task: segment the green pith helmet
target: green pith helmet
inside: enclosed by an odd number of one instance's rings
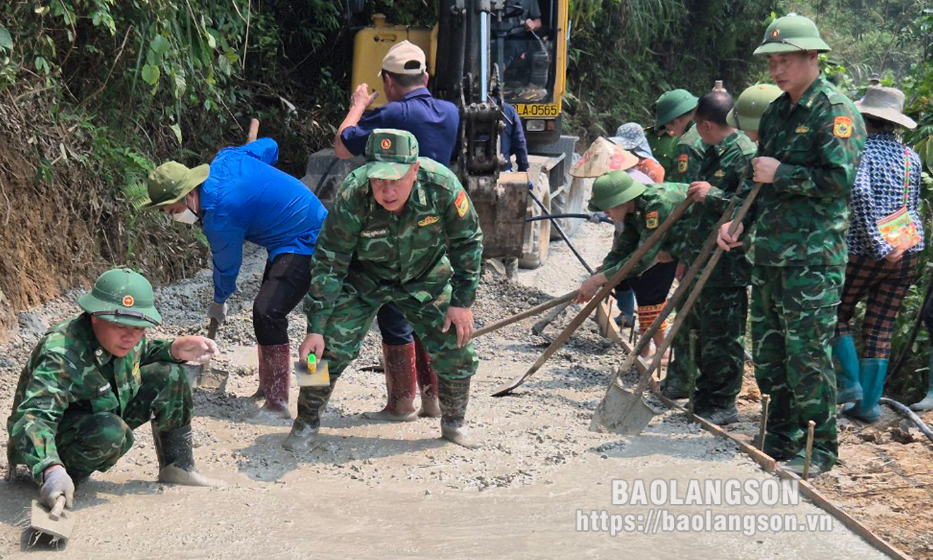
[[[365,155],[368,161],[366,175],[370,178],[394,180],[401,179],[418,159],[419,149],[418,142],[414,135],[409,132],[395,129],[376,129],[370,135],[365,146]]]
[[[603,211],[626,203],[636,198],[646,191],[646,186],[640,182],[634,181],[630,175],[624,171],[615,170],[604,174],[595,180],[592,187],[592,192],[588,207],[591,212]]]
[[[136,327],[149,327],[159,325],[162,319],[154,305],[153,289],[148,280],[141,275],[129,269],[114,269],[102,274],[96,282],[92,290],[78,299],[78,305],[86,312],[101,319],[117,324]]]
[[[676,89],[667,92],[661,95],[656,102],[656,128],[659,129],[676,118],[696,108],[698,99],[689,92],[683,89]]]
[[[160,208],[180,201],[190,192],[208,178],[210,171],[210,166],[206,164],[190,169],[182,164],[173,161],[169,161],[161,165],[149,174],[147,182],[147,188],[149,200],[142,204],[139,208]]]
[[[781,95],[782,91],[777,86],[770,84],[757,84],[744,90],[737,99],[734,106],[727,115],[726,120],[728,125],[746,132],[757,132],[761,117],[771,102]]]
[[[774,20],[767,28],[762,42],[753,54],[762,55],[808,51],[827,52],[832,50],[823,40],[816,26],[810,19],[795,14],[791,14]]]

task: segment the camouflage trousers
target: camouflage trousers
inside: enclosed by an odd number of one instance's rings
[[[845,266],[820,266],[779,267],[755,266],[752,275],[753,294],[750,314],[754,347],[755,374],[761,392],[771,396],[765,452],[778,459],[789,459],[805,447],[808,421],[815,422],[813,461],[827,471],[835,464],[838,456],[836,417],[836,383],[829,343],[834,331],[837,310],[842,290]]]
[[[60,422],[56,437],[56,445],[60,459],[71,477],[76,480],[85,478],[95,471],[107,471],[131,448],[135,441],[133,430],[151,420],[157,431],[167,431],[187,426],[191,421],[193,406],[192,392],[185,369],[179,364],[161,362],[140,367],[142,382],[139,390],[121,414],[110,412],[94,412],[86,410],[67,410]]]
[[[669,387],[687,390],[689,386],[689,336],[691,331],[697,332],[696,363],[698,375],[694,398],[695,410],[699,413],[715,408],[723,408],[733,405],[741,388],[744,362],[744,348],[748,302],[747,291],[744,286],[732,287],[706,287],[690,310],[674,341],[675,359],[667,373]]]
[[[446,333],[442,332],[450,300],[451,288],[449,284],[435,300],[423,303],[410,294],[398,288],[391,287],[364,294],[359,292],[351,285],[346,282],[323,332],[325,347],[322,358],[327,360],[332,384],[326,390],[304,387],[300,389],[298,401],[299,416],[303,416],[303,411],[322,411],[333,390],[335,382],[346,368],[358,355],[363,341],[380,307],[389,302],[396,304],[411,325],[415,334],[420,338],[440,380],[452,380],[468,378],[475,374],[478,364],[472,341],[460,349],[457,344],[456,328],[452,325]]]

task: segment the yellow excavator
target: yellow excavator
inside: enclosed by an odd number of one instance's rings
[[[586,197],[586,181],[570,180],[569,173],[577,137],[561,135],[561,121],[569,31],[568,24],[569,0],[439,0],[437,23],[432,27],[391,25],[382,14],[373,15],[373,23],[355,34],[351,90],[364,81],[380,92],[374,106],[386,102],[381,82],[373,79],[381,69],[381,60],[392,46],[408,39],[426,52],[430,77],[429,88],[434,96],[454,103],[460,109],[460,148],[451,166],[469,193],[479,215],[484,233],[484,257],[489,258],[517,258],[519,265],[531,269],[545,262],[551,233],[550,220],[525,221],[543,213],[580,213]],[[362,162],[359,158],[337,161],[332,150],[323,150],[311,155],[304,180],[327,205],[345,176]],[[499,135],[504,118],[503,103],[512,103],[521,118],[529,150],[529,172],[504,172],[505,162],[499,151]],[[538,2],[540,25],[531,31],[523,24],[529,2]],[[579,222],[569,219],[558,222],[569,236]]]

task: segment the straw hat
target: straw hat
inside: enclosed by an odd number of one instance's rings
[[[605,138],[601,137],[595,141],[570,170],[570,175],[579,178],[596,178],[610,171],[616,170],[623,171],[631,168],[638,164],[639,160],[636,156],[619,146],[614,144]]]
[[[871,86],[867,88],[865,96],[855,103],[861,114],[883,119],[910,129],[915,129],[917,124],[914,120],[902,113],[905,99],[903,92],[895,88]]]

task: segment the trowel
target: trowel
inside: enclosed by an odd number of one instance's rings
[[[33,533],[29,541],[34,545],[46,540],[52,545],[65,544],[72,534],[75,522],[75,513],[64,509],[66,501],[65,496],[59,496],[51,511],[34,499],[31,504],[30,529]]]

